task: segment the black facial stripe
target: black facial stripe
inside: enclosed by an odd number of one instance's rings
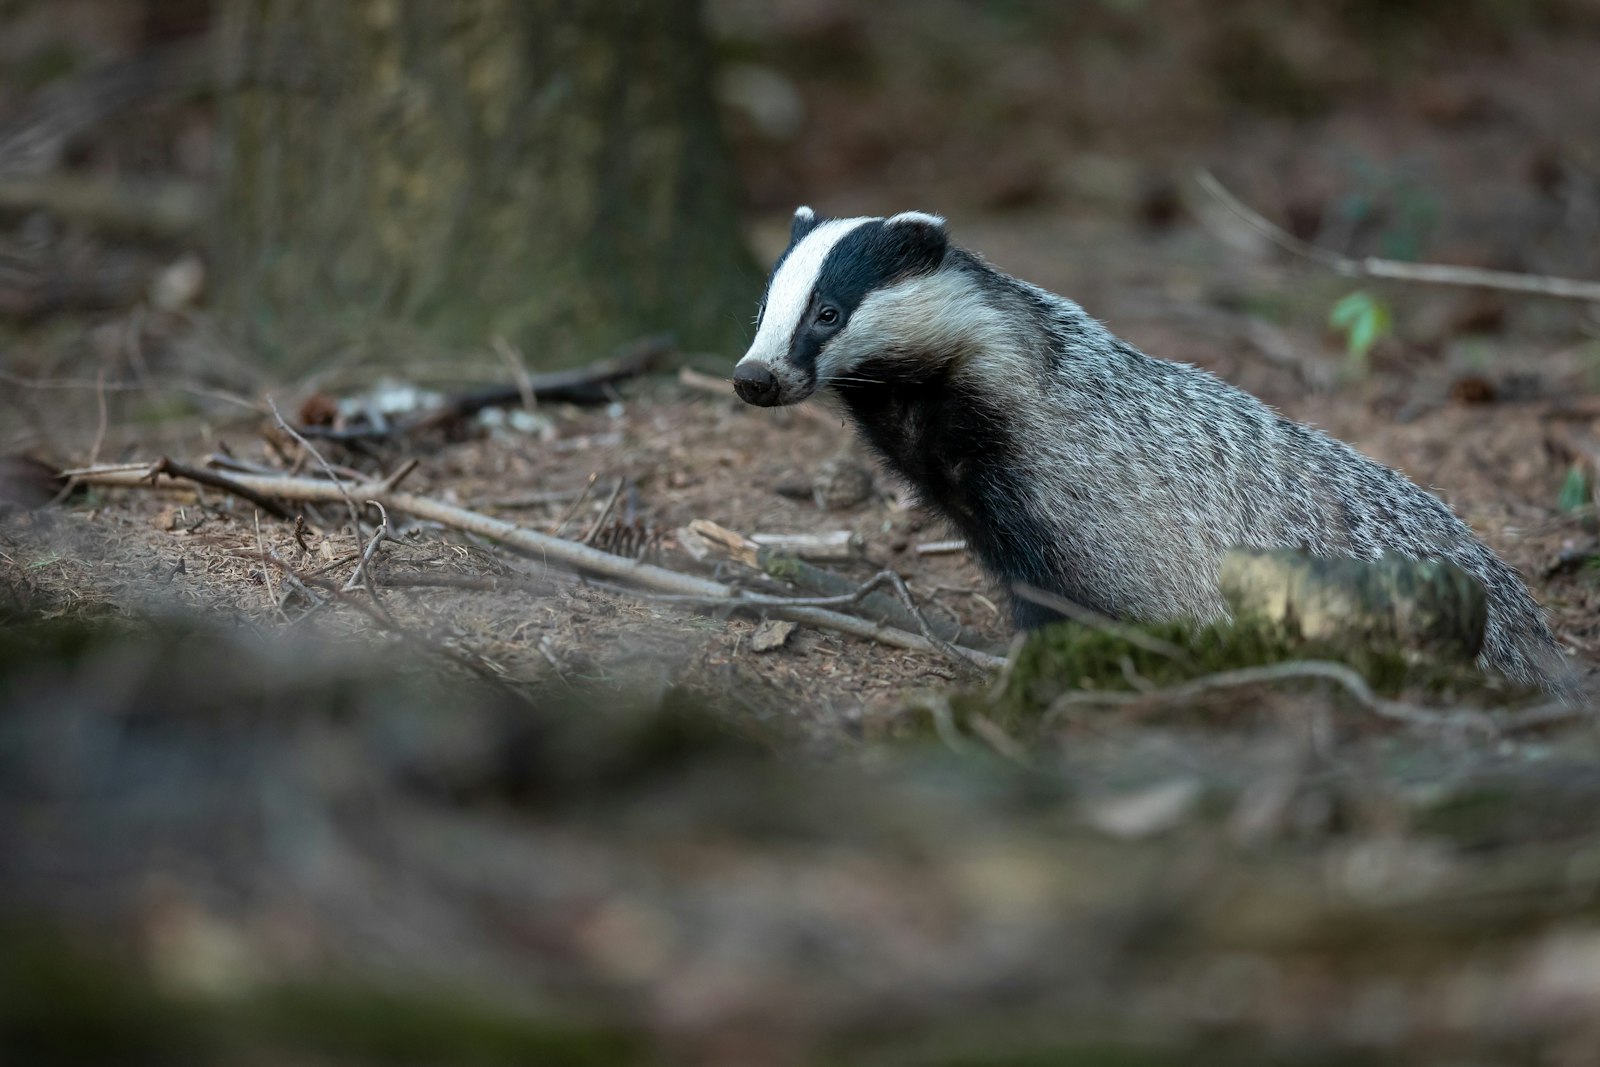
[[[908,277],[927,272],[936,267],[944,252],[943,230],[917,224],[888,225],[885,221],[873,221],[853,229],[831,249],[821,267],[815,289],[817,303],[827,303],[839,309],[843,321],[847,321],[868,293]]]
[[[827,339],[847,326],[853,314],[869,293],[937,268],[948,248],[942,228],[918,223],[890,225],[881,219],[861,224],[840,239],[824,259],[812,291],[811,302],[796,325],[789,344],[790,361],[814,380],[816,360]],[[840,314],[836,322],[825,327],[814,322],[817,311],[824,305],[835,307]]]

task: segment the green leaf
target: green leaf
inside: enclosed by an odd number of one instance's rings
[[[1345,332],[1347,348],[1351,363],[1362,369],[1372,346],[1392,330],[1392,316],[1388,308],[1369,293],[1357,290],[1339,299],[1330,310],[1329,325]]]
[[[1590,505],[1592,496],[1587,475],[1582,465],[1574,463],[1569,468],[1558,497],[1558,509],[1567,512],[1575,511]]]

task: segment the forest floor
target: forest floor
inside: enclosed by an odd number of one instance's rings
[[[1439,709],[1406,724],[1326,684],[1260,685],[1055,714],[1024,727],[944,713],[990,680],[953,660],[801,625],[776,649],[754,650],[760,619],[647,598],[399,513],[367,568],[384,608],[314,583],[352,579],[374,526],[352,529],[342,505],[316,504],[300,525],[181,479],[143,488],[82,487],[55,503],[0,512],[0,763],[0,928],[19,949],[0,958],[0,1051],[26,1039],[92,1059],[106,1047],[163,1061],[355,1062],[1588,1064],[1600,1038],[1600,738],[1588,720],[1503,732]],[[1426,70],[1386,97],[1340,83],[1338,53],[1313,62],[1336,94],[1319,115],[1182,113],[1216,133],[1199,149],[1171,129],[1204,19],[1178,19],[1172,48],[1108,74],[1099,51],[1060,63],[1027,27],[962,26],[960,56],[1014,91],[1001,138],[965,67],[931,93],[927,41],[903,42],[890,18],[819,1],[757,52],[799,87],[817,137],[786,145],[734,128],[755,205],[751,245],[765,258],[797,198],[832,214],[928,207],[949,215],[954,238],[1007,270],[1068,296],[1151,355],[1196,363],[1433,488],[1527,579],[1588,687],[1600,662],[1600,524],[1571,479],[1592,491],[1600,448],[1600,328],[1591,309],[1538,299],[1371,284],[1396,327],[1356,364],[1327,317],[1355,284],[1282,254],[1222,219],[1190,180],[1205,165],[1266,214],[1333,248],[1594,277],[1600,190],[1592,158],[1594,42],[1552,34]],[[753,410],[717,379],[738,354],[686,354],[700,376],[646,375],[597,406],[555,405],[356,448],[320,440],[325,459],[379,478],[416,459],[405,490],[704,577],[757,583],[752,572],[689,553],[682,530],[701,519],[745,535],[851,533],[859,557],[824,565],[855,581],[892,568],[930,619],[954,618],[1002,653],[1012,641],[1001,597],[963,552],[918,552],[949,535],[855,449],[845,428],[821,409]],[[317,471],[275,420],[410,384],[444,389],[516,378],[500,352],[404,364],[350,359],[291,377],[263,373],[204,310],[179,300],[8,326],[0,448],[61,466],[226,456],[267,471]],[[807,490],[833,459],[867,468],[872,491],[848,506],[824,507]],[[807,67],[819,43],[877,69],[886,103],[866,111],[849,65]],[[103,625],[91,638],[39,636],[39,619]],[[37,471],[5,468],[19,493]]]

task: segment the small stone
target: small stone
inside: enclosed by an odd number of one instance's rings
[[[871,472],[855,457],[846,453],[828,459],[820,465],[813,480],[813,496],[819,508],[832,511],[843,510],[856,506],[872,496],[874,488]]]
[[[750,638],[750,647],[753,652],[762,653],[775,650],[784,646],[790,636],[797,628],[797,624],[791,621],[781,620],[768,620],[759,625]]]

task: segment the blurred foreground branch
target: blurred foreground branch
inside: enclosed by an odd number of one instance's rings
[[[1600,303],[1600,282],[1451,265],[1406,262],[1378,257],[1353,258],[1301,240],[1265,218],[1238,199],[1209,172],[1202,170],[1195,175],[1200,187],[1243,223],[1279,247],[1348,277],[1366,277],[1485,289]]]

